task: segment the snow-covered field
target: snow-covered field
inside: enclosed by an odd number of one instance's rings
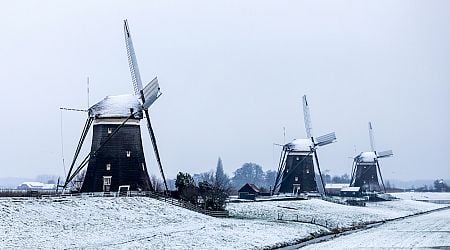
[[[289,221],[298,215],[300,219],[311,218],[317,220],[324,220],[334,223],[329,229],[336,225],[347,226],[361,222],[378,221],[442,207],[443,205],[407,200],[403,200],[370,204],[366,207],[353,207],[326,202],[321,200],[275,201],[229,204],[229,209],[234,218],[219,219],[200,214],[145,197],[128,197],[112,198],[86,197],[84,198],[67,198],[61,201],[53,199],[0,199],[0,249],[25,249],[76,248],[103,249],[107,248],[130,249],[242,249],[269,248],[297,242],[309,236],[313,233],[328,232],[325,227],[312,224]],[[283,220],[277,220],[278,213],[283,213]]]
[[[442,207],[443,205],[434,204],[410,200],[398,200],[382,202],[368,203],[366,207],[361,207],[341,205],[317,199],[313,199],[302,201],[277,201],[257,202],[239,203],[229,204],[228,207],[231,215],[241,218],[251,219],[272,220],[277,219],[280,214],[286,220],[296,220],[298,215],[299,220],[306,221],[313,221],[322,225],[331,225],[331,227],[348,227],[360,223],[373,222],[405,216]]]
[[[403,199],[418,200],[439,201],[450,201],[450,192],[405,192],[401,193],[392,193],[393,196]]]
[[[59,202],[32,199],[16,201],[9,199],[0,199],[0,249],[46,249],[55,248],[60,249],[83,248],[96,249],[115,248],[140,249],[144,248],[151,249],[243,249],[259,248],[265,246],[275,246],[281,243],[308,236],[312,232],[316,232],[322,228],[312,225],[301,225],[297,223],[290,223],[262,220],[218,219],[200,214],[145,197],[127,198],[74,198]]]
[[[339,237],[329,241],[321,243],[306,246],[305,249],[395,249],[414,249],[418,248],[423,249],[450,249],[450,209],[444,210],[402,220],[392,222],[376,227],[351,234]]]

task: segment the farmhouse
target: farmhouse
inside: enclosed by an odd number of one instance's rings
[[[253,200],[260,194],[260,190],[253,184],[250,184],[248,183],[246,184],[238,190],[239,198],[242,199],[249,199]]]
[[[340,195],[346,197],[361,197],[362,195],[361,187],[345,187],[347,188],[342,188],[340,192]]]
[[[349,184],[343,183],[327,183],[325,187],[326,190],[326,194],[330,195],[334,195],[339,196],[340,194],[341,189],[349,187]]]

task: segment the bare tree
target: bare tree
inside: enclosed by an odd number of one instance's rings
[[[164,187],[162,179],[158,177],[155,175],[151,175],[150,180],[151,178],[151,182],[153,186],[155,192],[161,193],[164,192]]]

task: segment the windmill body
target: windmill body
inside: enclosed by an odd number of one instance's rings
[[[285,162],[285,166],[282,174],[284,177],[280,185],[279,192],[282,193],[291,193],[314,192],[318,191],[315,176],[313,156],[311,149],[313,146],[311,139],[297,139],[285,145],[283,151],[288,152]]]
[[[314,138],[312,134],[312,127],[309,106],[305,95],[303,98],[303,103],[304,119],[307,139],[296,139],[289,143],[283,146],[280,159],[276,180],[272,192],[299,194],[299,193],[318,192],[319,188],[318,183],[323,190],[325,191],[318,159],[317,152],[317,148],[334,142],[336,139],[335,133],[326,134],[326,135]],[[320,183],[316,178],[315,164],[316,165],[320,179]]]
[[[97,152],[90,157],[81,192],[99,192],[118,191],[120,186],[126,187],[130,190],[152,191],[152,187],[146,166],[142,143],[140,125],[140,120],[144,117],[137,98],[133,95],[121,95],[119,96],[109,96],[93,106],[89,110],[89,115],[93,120],[93,130],[91,152]],[[117,128],[124,122],[124,124],[111,139],[100,148],[100,147]],[[124,121],[129,118],[125,123]]]
[[[126,19],[124,25],[125,40],[134,94],[108,96],[88,109],[88,117],[75,153],[64,187],[87,165],[86,173],[80,192],[112,192],[125,190],[140,191],[152,191],[153,189],[148,173],[143,149],[140,126],[140,120],[145,118],[158,165],[167,191],[167,186],[155,137],[150,120],[148,109],[160,95],[159,83],[156,77],[143,88],[131,37]],[[93,130],[91,151],[81,162],[75,170],[74,166],[81,148],[92,124]]]
[[[367,191],[371,192],[376,191],[378,192],[382,190],[379,181],[378,177],[377,162],[376,164],[377,158],[375,152],[363,152],[357,156],[355,160],[356,168],[354,175],[354,180],[351,186],[354,187],[361,187],[361,190],[367,192]]]
[[[350,186],[353,187],[360,187],[362,192],[370,193],[371,192],[384,192],[385,188],[383,180],[379,163],[379,159],[393,156],[392,150],[390,150],[379,152],[375,151],[374,141],[373,130],[371,122],[369,122],[369,135],[371,151],[362,152],[354,158],[352,170],[352,174]]]

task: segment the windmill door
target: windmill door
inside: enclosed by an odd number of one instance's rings
[[[293,184],[293,194],[295,195],[299,195],[301,189],[300,188],[300,184]]]
[[[103,176],[103,190],[104,192],[108,192],[110,191],[111,181],[111,176]]]

